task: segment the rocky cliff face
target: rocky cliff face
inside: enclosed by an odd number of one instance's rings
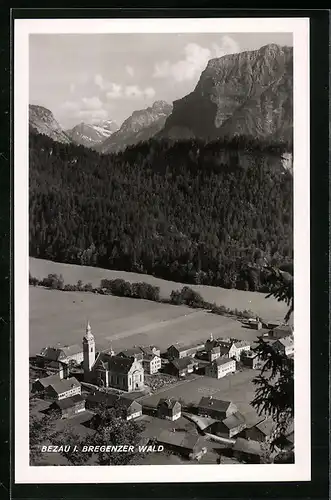
[[[75,144],[80,145],[91,148],[95,148],[100,145],[116,131],[118,130],[118,126],[115,122],[111,120],[107,120],[96,124],[91,124],[81,123],[77,125],[71,129],[66,131],[66,133],[71,139]]]
[[[291,140],[293,124],[292,112],[293,108],[293,50],[289,47],[282,47],[273,44],[265,46],[258,50],[233,54],[210,60],[206,68],[202,73],[199,81],[194,91],[182,99],[175,101],[173,107],[173,111],[166,121],[164,129],[160,135],[179,139],[183,138],[196,137],[211,140],[226,136],[231,137],[238,135],[252,136],[258,138],[269,138],[277,140]]]
[[[164,126],[166,120],[172,110],[172,106],[164,101],[156,101],[151,107],[141,110],[134,111],[130,117],[125,120],[119,130],[103,142],[99,149],[103,153],[117,152],[122,150],[129,146],[149,139],[159,132]]]
[[[70,143],[71,141],[69,137],[63,130],[59,124],[55,119],[51,111],[41,106],[35,105],[29,105],[29,129],[31,133],[35,132],[46,135],[58,142],[66,143]]]

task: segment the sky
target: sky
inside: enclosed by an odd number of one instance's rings
[[[53,34],[49,35],[39,34],[30,35],[29,44],[29,94],[30,104],[38,104],[51,110],[64,129],[70,128],[81,122],[94,123],[107,119],[114,120],[119,126],[134,110],[143,109],[153,104],[157,100],[164,100],[170,103],[190,93],[195,87],[209,59],[231,53],[257,49],[269,43],[292,46],[292,33],[196,33],[189,34]]]

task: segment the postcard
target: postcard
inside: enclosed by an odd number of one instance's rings
[[[309,258],[309,20],[304,18],[189,18],[179,19],[15,19],[14,24],[14,108],[15,430],[15,483],[90,483],[310,481],[310,365]]]

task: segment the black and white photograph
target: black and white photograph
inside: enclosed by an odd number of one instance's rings
[[[15,309],[15,402],[21,406],[16,415],[16,474],[18,482],[215,481],[310,480],[309,389],[309,277],[304,272],[309,266],[309,168],[308,21],[304,19],[240,19],[15,20],[15,301],[21,305]]]

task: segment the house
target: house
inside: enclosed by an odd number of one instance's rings
[[[245,351],[249,351],[251,347],[251,343],[249,341],[243,340],[236,340],[238,341],[233,341],[230,348],[228,352],[228,357],[236,359],[236,361],[240,361],[242,353]]]
[[[69,377],[69,368],[68,364],[61,361],[52,361],[46,364],[47,372],[51,375],[55,375],[59,376],[60,379],[67,378]]]
[[[209,365],[205,368],[205,373],[207,376],[219,379],[230,373],[234,373],[236,370],[236,361],[233,359],[221,358],[219,357]]]
[[[166,398],[161,398],[157,406],[157,416],[164,419],[173,421],[176,420],[181,417],[181,405],[178,400]]]
[[[162,364],[161,363],[161,359],[158,355],[150,354],[152,355],[145,354],[147,355],[144,355],[142,363],[144,371],[148,374],[154,374],[158,372],[161,368]]]
[[[180,343],[176,344],[170,346],[167,350],[168,355],[168,359],[178,359],[193,356],[199,351],[203,351],[205,347],[205,346],[204,342],[197,342],[187,346],[179,344]]]
[[[290,335],[285,337],[280,338],[273,343],[273,346],[275,350],[284,355],[288,357],[290,357],[294,355],[294,335]]]
[[[202,437],[198,435],[188,432],[163,430],[157,438],[157,442],[162,445],[168,450],[179,454],[188,459],[199,459],[207,451],[204,445],[204,441]]]
[[[136,355],[130,356],[127,351],[122,351],[122,355],[116,355],[112,349],[100,352],[96,356],[95,345],[95,340],[91,330],[89,322],[86,328],[86,332],[83,338],[83,344],[84,358],[83,362],[84,372],[84,381],[107,387],[113,387],[127,392],[138,391],[144,389],[144,371],[141,360],[137,359]],[[136,354],[142,355],[140,349]]]
[[[118,356],[128,358],[132,357],[138,361],[143,361],[143,354],[140,348],[136,347],[132,348],[129,348],[122,351],[118,353]]]
[[[47,347],[42,350],[37,356],[37,360],[44,362],[45,366],[48,362],[55,361],[60,361],[67,364],[72,363],[77,364],[81,364],[83,360],[83,350],[81,346],[75,344],[69,346]]]
[[[246,439],[255,441],[260,442],[269,442],[274,430],[275,425],[272,419],[268,418],[245,430],[244,435]]]
[[[262,361],[258,354],[255,352],[251,350],[247,351],[243,351],[243,352],[241,356],[241,362],[246,366],[250,368],[255,369],[260,368]]]
[[[290,325],[276,325],[275,327],[271,328],[269,332],[268,333],[268,337],[271,339],[276,339],[276,340],[293,334],[293,327]]]
[[[202,397],[198,405],[198,414],[202,416],[208,416],[217,420],[223,421],[226,418],[232,414],[238,411],[238,409],[235,404],[231,402],[218,399],[211,397]]]
[[[249,320],[248,318],[247,325],[252,329],[258,330],[262,329],[262,323],[260,319],[258,318],[250,318]]]
[[[155,355],[160,357],[161,356],[161,352],[159,348],[157,346],[151,345],[153,346],[139,346],[140,350],[142,351],[143,355]]]
[[[74,395],[74,396],[59,400],[55,401],[50,407],[49,409],[54,411],[60,414],[61,418],[69,418],[81,412],[85,411],[85,399],[79,394]]]
[[[207,351],[207,359],[211,362],[215,361],[215,360],[221,356],[221,353],[220,346],[216,346],[214,347],[213,347],[208,350]]]
[[[71,377],[67,379],[60,379],[52,381],[45,389],[44,393],[46,398],[51,399],[60,400],[81,394],[81,385],[75,377]]]
[[[184,358],[179,358],[171,360],[167,365],[165,365],[164,371],[175,376],[180,377],[184,377],[190,373],[191,373],[198,367],[198,363],[196,359],[189,357]]]
[[[240,461],[251,463],[260,463],[263,455],[263,450],[260,442],[255,441],[251,440],[247,440],[243,438],[237,438],[233,446],[232,451],[233,456]]]
[[[31,392],[34,393],[40,393],[44,392],[47,387],[52,383],[61,380],[60,376],[58,374],[54,374],[43,378],[36,379],[32,384]]]
[[[230,439],[237,435],[241,432],[246,428],[246,424],[245,419],[241,413],[237,411],[237,412],[231,414],[221,421],[216,423],[212,426],[213,430],[217,435]]]
[[[121,409],[126,420],[132,420],[142,415],[142,405],[138,402],[121,395],[100,392],[96,392],[96,393],[88,395],[86,399],[86,407],[89,409],[97,412],[98,407],[102,406],[106,406],[107,408],[116,407]]]

